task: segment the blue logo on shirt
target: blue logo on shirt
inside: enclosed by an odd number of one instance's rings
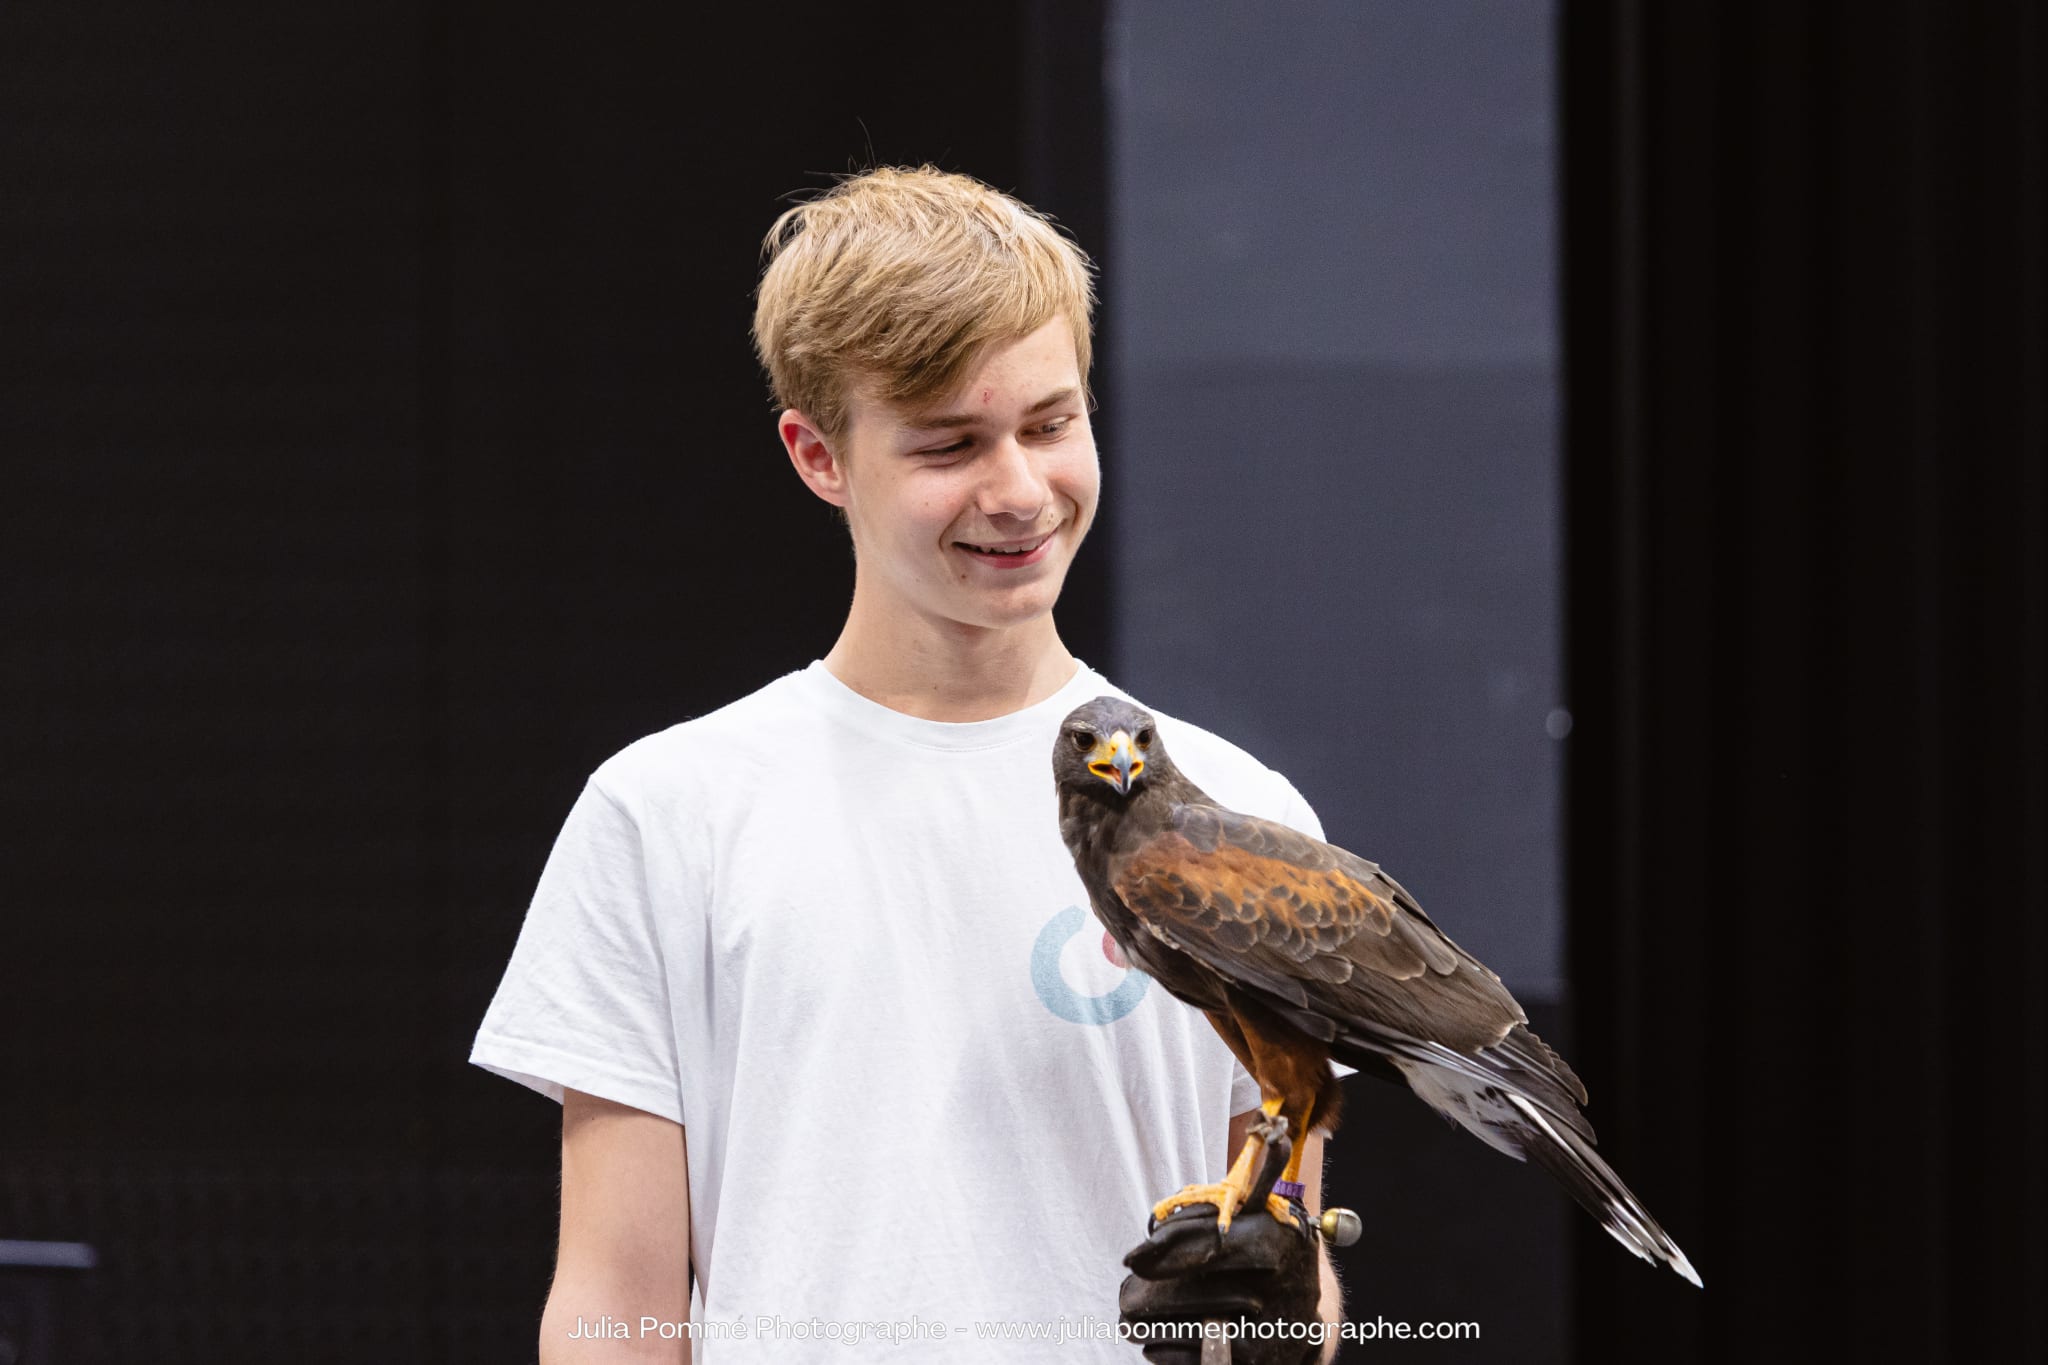
[[[1040,999],[1055,1016],[1075,1024],[1105,1025],[1128,1015],[1145,995],[1150,979],[1143,971],[1111,959],[1113,965],[1123,967],[1125,973],[1121,981],[1107,993],[1088,995],[1069,985],[1061,968],[1061,956],[1075,937],[1089,930],[1103,935],[1098,920],[1080,908],[1070,905],[1055,915],[1040,932],[1034,946],[1031,965],[1032,982]],[[1105,942],[1104,958],[1109,957]]]

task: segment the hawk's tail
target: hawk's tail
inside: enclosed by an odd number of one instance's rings
[[[1662,1263],[1699,1288],[1703,1281],[1677,1244],[1659,1225],[1617,1175],[1592,1148],[1573,1131],[1552,1125],[1538,1108],[1509,1091],[1508,1098],[1542,1134],[1526,1142],[1524,1152],[1562,1184],[1620,1244],[1652,1264]]]
[[[1518,1025],[1499,1044],[1470,1053],[1411,1039],[1342,1040],[1377,1052],[1400,1073],[1417,1096],[1491,1146],[1519,1160],[1532,1160],[1551,1174],[1622,1246],[1653,1264],[1664,1264],[1698,1287],[1703,1283],[1684,1253],[1594,1149],[1594,1133],[1573,1101],[1584,1102],[1584,1089],[1566,1065],[1531,1032]]]

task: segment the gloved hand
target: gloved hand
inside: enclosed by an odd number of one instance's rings
[[[1301,1365],[1318,1360],[1324,1347],[1311,1336],[1287,1334],[1285,1324],[1300,1323],[1308,1331],[1318,1320],[1320,1235],[1298,1202],[1293,1206],[1300,1225],[1290,1228],[1271,1217],[1265,1201],[1291,1150],[1291,1139],[1280,1131],[1269,1137],[1262,1164],[1245,1203],[1220,1239],[1216,1232],[1216,1207],[1205,1203],[1183,1207],[1150,1229],[1150,1235],[1123,1260],[1133,1273],[1121,1284],[1119,1320],[1136,1328],[1140,1324],[1276,1322],[1284,1329],[1267,1338],[1241,1335],[1229,1341],[1231,1365]],[[1177,1340],[1158,1332],[1132,1332],[1131,1341],[1144,1344],[1144,1358],[1156,1365],[1195,1365],[1203,1359],[1199,1337]]]

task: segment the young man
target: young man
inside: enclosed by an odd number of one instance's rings
[[[845,517],[856,555],[855,593],[843,632],[823,659],[713,713],[635,742],[595,770],[558,839],[471,1060],[564,1102],[562,1239],[540,1343],[542,1365],[589,1359],[690,1358],[665,1324],[688,1322],[695,1267],[698,1360],[1135,1360],[1133,1346],[1100,1335],[1114,1321],[1121,1262],[1161,1195],[1218,1176],[1258,1109],[1259,1091],[1200,1015],[1111,959],[1058,830],[1050,756],[1063,716],[1114,686],[1065,649],[1051,615],[1070,562],[1094,520],[1101,485],[1087,391],[1094,298],[1086,257],[1037,213],[975,180],[927,169],[871,171],[782,216],[769,235],[754,336],[780,408],[779,433],[799,479]],[[1223,803],[1321,834],[1311,810],[1285,779],[1209,733],[1160,715],[1161,733],[1184,770]],[[1306,1203],[1320,1208],[1320,1135],[1306,1139]],[[1004,1342],[983,1333],[1064,1330],[1070,1338]],[[1335,1314],[1334,1280],[1323,1263],[1324,1316]]]

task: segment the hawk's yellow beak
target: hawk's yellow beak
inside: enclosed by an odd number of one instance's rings
[[[1118,730],[1094,746],[1088,765],[1089,771],[1111,785],[1122,795],[1128,795],[1133,782],[1144,770],[1144,760],[1137,756],[1129,732]]]

